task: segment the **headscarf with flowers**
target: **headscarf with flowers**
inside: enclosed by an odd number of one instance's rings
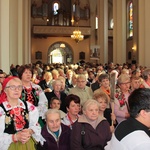
[[[15,76],[11,76],[6,78],[5,78],[4,82],[3,80],[1,95],[0,93],[0,104],[5,101],[7,100],[7,96],[5,92],[4,91],[4,90],[6,86],[9,81],[15,78],[19,78]]]
[[[115,98],[117,98],[118,102],[119,100],[120,107],[123,107],[126,103],[125,99],[125,95],[122,93],[120,89],[116,89]]]

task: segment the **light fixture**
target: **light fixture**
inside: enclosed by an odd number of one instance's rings
[[[66,47],[64,43],[61,43],[60,46],[60,48],[65,48]]]
[[[78,29],[79,30],[74,30],[72,36],[71,34],[71,38],[75,40],[76,42],[77,43],[83,40],[84,39],[84,35],[82,35],[80,30]]]

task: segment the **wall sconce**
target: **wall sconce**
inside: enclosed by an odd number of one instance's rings
[[[133,51],[136,52],[137,48],[135,44],[132,48]]]

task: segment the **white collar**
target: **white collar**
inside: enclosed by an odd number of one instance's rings
[[[9,103],[8,101],[4,101],[3,104],[6,110],[7,111],[12,109],[16,107],[19,107],[25,109],[25,105],[19,98],[18,100],[18,104],[16,106],[12,107]]]

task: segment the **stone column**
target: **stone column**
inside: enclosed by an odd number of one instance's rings
[[[7,73],[9,73],[11,63],[12,64],[17,65],[17,64],[21,65],[23,64],[30,63],[31,59],[31,45],[30,43],[31,39],[30,20],[30,8],[31,4],[30,0],[5,0],[1,0],[0,3],[0,68],[4,70]]]
[[[0,68],[4,70],[7,74],[9,72],[10,60],[9,60],[11,56],[10,55],[10,50],[9,52],[10,44],[10,40],[9,33],[10,35],[9,31],[10,33],[9,27],[10,19],[9,12],[10,14],[9,7],[10,3],[9,0],[1,0],[0,3]]]
[[[32,54],[31,49],[31,0],[22,0],[23,4],[24,11],[23,12],[23,24],[24,22],[23,29],[23,35],[24,33],[23,38],[24,42],[23,53],[24,54],[23,59],[23,63],[31,63],[31,52]]]
[[[99,5],[98,10],[99,22],[98,37],[98,45],[100,45],[100,63],[104,63],[103,64],[108,62],[108,0],[100,0],[98,4]]]
[[[150,21],[149,17],[150,11],[150,0],[141,0],[143,1],[139,1],[139,12],[138,16],[139,20],[138,25],[139,23],[139,32],[138,30],[139,34],[138,38],[139,48],[139,63],[140,65],[150,67],[150,42],[149,38],[150,34]]]
[[[121,64],[126,62],[126,0],[113,0],[113,17],[114,21],[113,38],[113,61],[114,63],[118,63]]]

